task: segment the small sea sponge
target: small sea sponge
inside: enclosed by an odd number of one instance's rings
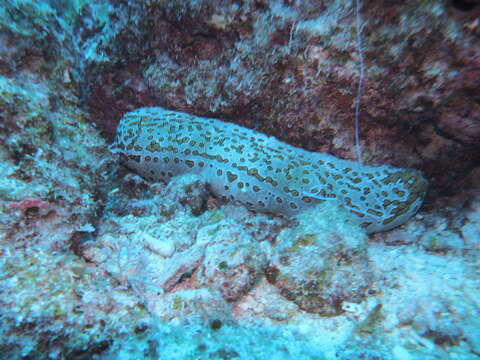
[[[327,201],[339,201],[357,219],[359,224],[369,232],[388,230],[405,222],[419,210],[426,192],[427,182],[418,171],[411,169],[401,169],[388,166],[366,166],[352,161],[342,160],[330,155],[311,152],[284,143],[274,138],[240,126],[215,119],[203,118],[158,107],[138,109],[125,115],[118,126],[116,139],[111,151],[119,154],[122,162],[127,166],[149,180],[167,180],[176,175],[187,173],[196,173],[202,176],[210,186],[214,194],[226,200],[236,200],[255,210],[294,215],[313,205]]]

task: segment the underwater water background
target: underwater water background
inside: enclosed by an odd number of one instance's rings
[[[296,0],[1,0],[0,5],[0,359],[246,359],[399,360],[480,359],[480,3],[476,0],[415,0],[403,2]]]

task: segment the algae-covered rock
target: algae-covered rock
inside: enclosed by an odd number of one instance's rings
[[[283,230],[278,237],[274,255],[270,262],[266,278],[279,289],[283,297],[295,303],[303,310],[324,315],[336,315],[342,313],[342,303],[346,301],[351,302],[360,302],[363,298],[372,281],[371,273],[368,266],[368,259],[366,249],[366,236],[360,228],[348,221],[345,210],[340,208],[335,204],[325,203],[297,217],[299,224],[294,228]]]

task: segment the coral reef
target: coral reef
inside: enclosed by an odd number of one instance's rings
[[[374,279],[368,266],[368,261],[365,235],[357,226],[344,221],[348,216],[342,208],[327,202],[302,214],[299,218],[299,224],[295,227],[284,230],[277,237],[278,246],[270,261],[267,280],[280,289],[280,294],[297,305],[303,310],[328,316],[337,315],[343,312],[342,306],[346,302],[361,302]]]
[[[174,177],[167,183],[149,181],[122,167],[107,149],[122,115],[141,106],[156,106],[229,121],[275,137],[298,147],[350,159],[354,157],[354,105],[360,70],[354,7],[347,1],[248,0],[244,1],[84,0],[4,0],[0,12],[0,357],[11,359],[347,359],[424,360],[480,358],[479,289],[480,214],[479,159],[479,4],[474,1],[362,1],[362,30],[365,67],[360,130],[365,163],[420,168],[432,183],[428,202],[411,221],[389,232],[366,236],[341,206],[330,202],[290,218],[253,212],[239,204],[216,198],[204,178],[191,174]]]
[[[355,18],[351,1],[315,2],[246,1],[240,6],[235,2],[171,2],[151,1],[148,6],[130,2],[112,5],[117,13],[124,13],[137,22],[133,34],[127,33],[129,25],[123,20],[94,35],[103,38],[101,51],[109,53],[115,68],[92,69],[95,76],[89,101],[94,119],[107,135],[114,136],[114,122],[125,112],[141,106],[161,105],[167,108],[234,122],[277,137],[293,145],[346,158],[354,158],[354,105],[359,73]],[[478,165],[478,150],[475,146],[480,136],[478,103],[479,41],[478,34],[468,26],[478,17],[478,6],[469,11],[461,11],[452,3],[432,0],[403,3],[364,4],[362,11],[363,52],[365,65],[360,135],[366,163],[387,163],[401,167],[414,167],[423,170],[433,182],[432,195],[454,193],[458,182]],[[140,43],[135,40],[138,35],[144,40]]]

